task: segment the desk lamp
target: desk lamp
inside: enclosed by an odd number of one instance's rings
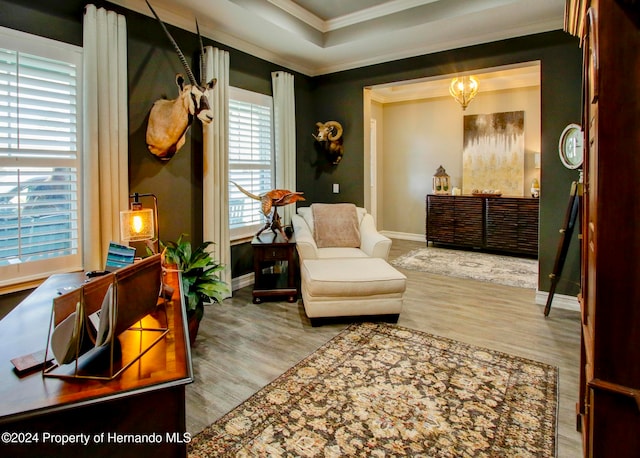
[[[130,210],[120,212],[121,240],[125,242],[134,242],[156,240],[151,243],[147,242],[154,253],[158,253],[158,247],[156,243],[159,239],[157,200],[155,194],[143,194],[135,193],[129,197],[130,203]],[[148,197],[153,199],[153,208],[144,208],[139,198]]]

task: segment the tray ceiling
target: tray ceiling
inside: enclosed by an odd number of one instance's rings
[[[203,36],[310,76],[323,74],[471,45],[548,31],[562,29],[565,0],[216,0],[149,0],[164,22],[195,32],[196,16]],[[114,3],[150,16],[150,12],[144,0],[110,0]]]

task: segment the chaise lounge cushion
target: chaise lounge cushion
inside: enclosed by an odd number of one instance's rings
[[[310,296],[316,297],[339,298],[348,298],[403,293],[406,286],[406,277],[380,258],[347,258],[330,262],[323,260],[306,260],[301,267],[303,271],[302,277],[305,281],[306,290]]]
[[[381,258],[341,258],[339,259],[310,259],[302,261],[301,270],[301,286],[303,302],[306,315],[313,321],[319,318],[357,316],[394,316],[396,320],[402,309],[404,292],[406,287],[406,277]]]

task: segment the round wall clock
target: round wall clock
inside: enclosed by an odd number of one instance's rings
[[[576,124],[569,124],[563,131],[560,137],[559,144],[559,152],[560,158],[564,166],[570,169],[575,169],[581,167],[584,157],[584,136],[581,127]]]

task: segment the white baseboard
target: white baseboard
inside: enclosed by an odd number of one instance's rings
[[[255,280],[254,277],[254,273],[251,272],[241,276],[232,278],[232,290],[235,291],[244,287],[248,286],[253,285]]]
[[[393,239],[409,240],[411,241],[424,242],[426,245],[426,236],[423,234],[418,234],[408,233],[389,231],[380,231],[381,234]]]
[[[579,301],[578,303],[577,297],[559,294],[554,294],[552,303],[550,308],[556,308],[570,310],[579,312],[580,310]],[[535,303],[538,305],[546,305],[547,300],[548,296],[548,292],[536,290]]]

